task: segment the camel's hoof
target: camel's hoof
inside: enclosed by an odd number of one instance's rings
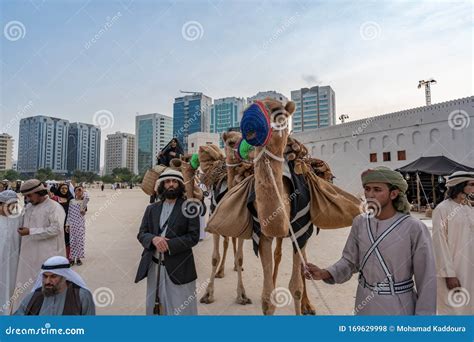
[[[264,315],[274,315],[274,314],[276,307],[272,304],[266,302],[262,302],[262,311]]]
[[[217,272],[215,276],[215,278],[224,278],[224,270],[221,270]]]
[[[305,315],[316,315],[316,311],[313,307],[309,306],[305,307],[303,307],[302,310],[302,314]]]
[[[246,295],[242,295],[237,298],[236,303],[242,305],[252,304],[251,298],[250,300]]]
[[[206,304],[210,304],[214,302],[214,300],[213,296],[208,293],[206,293],[200,300],[201,303]]]

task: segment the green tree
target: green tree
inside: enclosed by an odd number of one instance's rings
[[[127,168],[116,168],[112,170],[112,175],[117,182],[130,182],[133,176],[134,176],[132,172]]]
[[[43,169],[38,169],[35,175],[35,178],[43,182],[44,181],[49,180],[54,178],[54,175],[51,169],[52,168],[45,168]]]
[[[14,181],[20,179],[20,174],[16,171],[12,169],[11,169],[3,172],[1,176],[2,180],[4,179],[8,179],[10,181]]]
[[[132,179],[132,182],[135,183],[142,183],[143,179],[143,175],[134,175]]]
[[[72,175],[72,180],[76,183],[84,183],[82,182],[92,183],[95,181],[100,179],[100,176],[99,176],[93,172],[84,172],[80,170],[75,170]]]
[[[101,177],[102,182],[105,183],[114,183],[114,177],[110,175],[105,175]]]

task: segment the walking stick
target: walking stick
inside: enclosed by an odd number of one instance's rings
[[[155,315],[162,315],[163,313],[163,307],[161,301],[160,303],[159,292],[160,280],[161,266],[163,253],[159,253],[159,259],[157,275],[157,282],[155,296],[155,303],[153,311],[154,316]]]

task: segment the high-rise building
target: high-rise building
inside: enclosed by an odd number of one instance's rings
[[[69,125],[67,120],[41,115],[37,116],[20,119],[18,159],[18,172],[26,174],[34,174],[38,169],[45,168],[50,168],[53,172],[65,174],[67,171],[67,144]]]
[[[152,113],[153,114],[138,115],[136,116],[135,127],[135,135],[136,139],[135,146],[135,165],[134,169],[136,174],[143,174],[157,162],[156,158],[159,153],[173,137],[173,119],[170,117],[162,114]]]
[[[115,168],[128,168],[133,174],[135,165],[135,135],[133,134],[119,132],[115,132],[117,133],[107,135],[107,139],[105,142],[105,174],[110,175]]]
[[[187,149],[187,138],[189,134],[197,132],[210,132],[210,111],[213,99],[201,93],[197,92],[194,94],[176,98],[173,107],[173,134],[180,142],[184,149]]]
[[[13,168],[13,137],[5,133],[1,133],[3,134],[0,134],[0,170],[8,170]]]
[[[100,128],[91,124],[81,123],[71,123],[69,127],[67,148],[68,152],[67,161],[67,168],[69,173],[79,170],[85,172],[93,172],[98,174],[100,170],[100,154],[101,132]]]
[[[292,116],[293,126],[293,132],[299,132],[312,129],[331,126],[336,124],[335,101],[335,91],[329,86],[316,86],[309,88],[304,88],[297,90],[291,92],[291,100],[295,102],[296,106],[295,112]]]
[[[217,133],[220,135],[221,133],[226,131],[230,128],[239,126],[242,115],[246,102],[244,98],[228,97],[226,98],[216,99],[211,107],[211,112],[210,131],[213,133]],[[220,147],[223,148],[223,143],[224,142],[220,141]]]
[[[283,103],[284,106],[288,101],[288,98],[284,95],[275,91],[262,91],[264,92],[260,92],[255,95],[251,97],[248,97],[247,100],[248,105],[250,105],[255,102],[253,101],[259,100],[263,100],[267,98],[269,98],[277,100]]]

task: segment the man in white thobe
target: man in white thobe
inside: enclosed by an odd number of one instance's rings
[[[343,283],[349,280],[354,273],[360,273],[354,312],[358,315],[436,315],[436,277],[435,264],[430,233],[423,223],[409,215],[409,204],[405,195],[408,186],[402,175],[385,167],[366,170],[362,175],[362,183],[370,212],[359,215],[355,218],[340,260],[325,270],[309,263],[304,270],[306,277],[324,281],[330,284]]]
[[[9,190],[5,190],[0,193],[0,280],[0,315],[8,315],[10,311],[14,293],[19,258],[20,244],[20,237],[17,230],[22,226],[23,217],[17,206],[18,199],[16,192]]]
[[[24,221],[23,226],[17,230],[21,236],[21,244],[20,257],[17,275],[17,285],[24,289],[31,288],[37,276],[37,273],[41,266],[49,257],[56,256],[65,256],[65,244],[63,227],[65,218],[65,213],[60,204],[50,199],[47,194],[47,190],[39,180],[34,179],[24,182],[21,187],[21,191],[29,203],[25,206]],[[19,298],[16,299],[14,309],[18,308],[19,302],[24,298],[28,291],[22,290],[19,294]]]
[[[446,199],[437,206],[433,212],[433,238],[438,280],[438,315],[474,315],[474,185],[474,172],[457,171],[448,177],[446,183],[447,188]]]

